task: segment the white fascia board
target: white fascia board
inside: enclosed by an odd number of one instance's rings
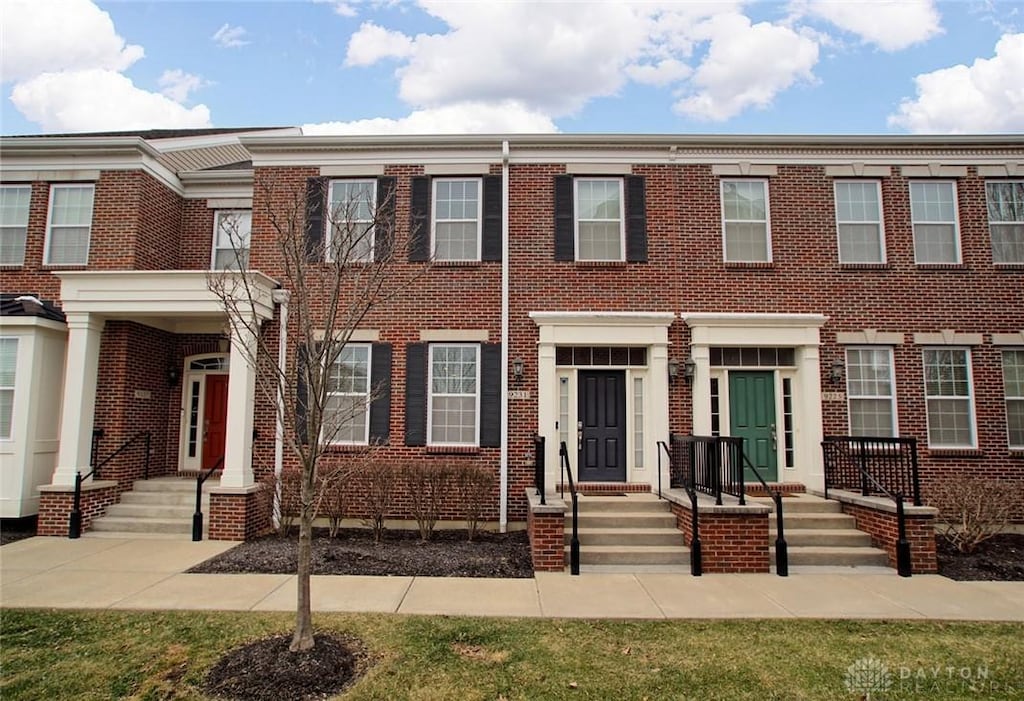
[[[625,327],[634,326],[671,326],[675,318],[674,314],[670,312],[569,312],[531,311],[528,315],[539,326],[592,326],[596,325]]]
[[[179,177],[184,187],[184,198],[189,199],[215,199],[219,198],[238,199],[253,199],[253,170],[224,170],[222,171],[193,171],[181,173]]]
[[[61,333],[67,333],[67,326],[62,322],[50,319],[34,316],[4,316],[0,318],[0,333],[20,331],[26,329],[44,329]]]

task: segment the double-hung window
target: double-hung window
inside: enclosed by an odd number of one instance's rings
[[[960,256],[955,183],[950,181],[919,181],[910,183],[911,211],[916,264],[960,264]]]
[[[625,224],[623,214],[623,182],[621,178],[615,179],[575,178],[574,183],[575,192],[576,234],[577,261],[624,261],[625,237]]]
[[[324,409],[323,432],[323,442],[335,444],[367,444],[369,440],[369,428],[371,344],[346,344],[328,369],[326,375],[326,401]]]
[[[22,265],[24,261],[25,246],[31,193],[31,186],[2,185],[0,189],[0,265]]]
[[[1024,264],[1024,181],[995,181],[986,183],[988,215],[993,256],[993,263],[998,264]]]
[[[970,368],[970,353],[968,349],[958,348],[936,348],[923,350],[923,358],[929,446],[935,448],[972,448],[976,446],[972,383]]]
[[[481,237],[482,215],[481,178],[460,179],[437,178],[432,181],[433,187],[433,256],[435,261],[479,261],[481,257]]]
[[[12,431],[18,338],[0,338],[0,440],[9,440],[12,436]]]
[[[51,185],[46,251],[46,263],[52,265],[86,265],[88,261],[89,244],[92,221],[94,185],[71,184],[67,185]]]
[[[850,433],[854,436],[882,436],[891,437],[897,435],[897,430],[892,350],[886,347],[871,347],[867,348],[850,348],[846,349],[847,389]]]
[[[1003,375],[1009,443],[1010,448],[1017,450],[1024,450],[1024,349],[1003,350]]]
[[[212,261],[212,268],[216,270],[243,270],[247,268],[248,264],[252,219],[250,210],[217,210],[215,216],[214,247]]]
[[[768,182],[763,180],[730,180],[722,180],[721,188],[724,258],[725,262],[771,262],[771,253],[768,198]]]
[[[328,230],[327,253],[329,260],[341,262],[364,262],[373,260],[374,248],[377,181],[372,179],[363,180],[335,180],[330,182],[328,200]]]
[[[876,181],[836,181],[834,184],[839,253],[839,262],[845,264],[885,263],[884,239],[881,208],[880,184]]]
[[[479,427],[480,369],[478,344],[431,344],[429,348],[429,385],[428,427],[429,445],[457,445],[473,446],[478,445]]]

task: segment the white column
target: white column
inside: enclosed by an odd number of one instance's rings
[[[101,317],[88,313],[68,313],[66,317],[68,333],[60,424],[60,441],[56,468],[53,475],[52,485],[74,486],[76,473],[88,474],[91,470],[90,462],[101,338],[105,320]]]
[[[656,472],[660,449],[657,445],[657,441],[670,441],[669,412],[668,344],[656,343],[650,346],[649,370],[647,386],[649,394],[648,403],[649,409],[646,413],[646,423],[644,435],[645,464],[655,467],[648,473],[651,486],[656,488],[658,484],[658,476]],[[662,485],[664,489],[668,488],[670,478],[668,461],[662,455]]]
[[[545,473],[545,483],[549,488],[556,484],[559,473],[558,432],[555,427],[558,417],[557,413],[559,385],[556,373],[555,348],[554,344],[541,342],[538,347],[538,384],[537,388],[538,418],[537,430],[539,434],[546,437]]]
[[[256,340],[254,329],[259,328],[254,320],[233,325],[229,363],[230,369],[228,390],[227,427],[224,463],[220,487],[245,488],[254,484],[252,465],[252,435],[254,422],[255,385],[256,377],[255,370],[250,361],[255,356]]]
[[[711,411],[710,356],[709,345],[692,345],[690,349],[690,357],[695,364],[694,374],[691,385],[692,401],[692,431],[694,435],[710,436],[712,431],[711,422]],[[680,381],[682,381],[682,372],[680,372]]]
[[[794,424],[796,451],[795,455],[798,478],[809,488],[824,489],[824,471],[821,444],[823,433],[820,358],[820,350],[818,346],[804,346],[797,349],[797,359],[798,370],[794,392],[795,409]]]

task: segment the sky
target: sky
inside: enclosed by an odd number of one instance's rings
[[[470,133],[867,134],[1024,132],[1024,1],[994,0],[835,0],[620,2],[321,0],[203,2],[58,0],[0,0],[0,132],[4,135],[172,128],[301,126],[306,134]]]

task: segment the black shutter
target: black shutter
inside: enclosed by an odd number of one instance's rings
[[[395,201],[397,184],[396,178],[391,176],[377,178],[377,203],[375,241],[375,257],[379,260],[386,260],[391,254],[394,237],[396,214],[396,205]]]
[[[308,365],[308,349],[304,343],[297,348],[296,369],[295,414],[295,426],[297,442],[301,445],[306,445],[308,441],[307,415],[308,399],[307,373]]]
[[[488,175],[483,178],[483,204],[482,241],[481,260],[486,261],[500,261],[502,257],[502,177],[495,175]]]
[[[641,176],[626,176],[625,183],[626,241],[626,261],[631,262],[648,262],[646,219],[645,192],[645,178]]]
[[[316,262],[324,260],[324,228],[325,220],[324,213],[328,187],[328,179],[323,177],[312,177],[307,179],[306,216],[305,241],[307,261]]]
[[[406,344],[406,372],[405,411],[405,445],[410,446],[422,446],[426,444],[427,376],[427,344],[423,343]]]
[[[430,178],[426,176],[416,176],[411,178],[410,236],[409,261],[413,262],[428,261],[430,257],[430,211],[431,189]]]
[[[387,343],[373,343],[371,355],[370,385],[374,394],[370,405],[369,428],[370,443],[375,444],[387,444],[389,437],[391,398],[391,379],[392,345]]]
[[[501,443],[501,344],[481,343],[481,351],[480,442],[480,447],[500,447]]]
[[[573,199],[573,179],[571,175],[557,175],[554,179],[555,244],[555,250],[554,259],[558,261],[571,261],[575,259]]]

